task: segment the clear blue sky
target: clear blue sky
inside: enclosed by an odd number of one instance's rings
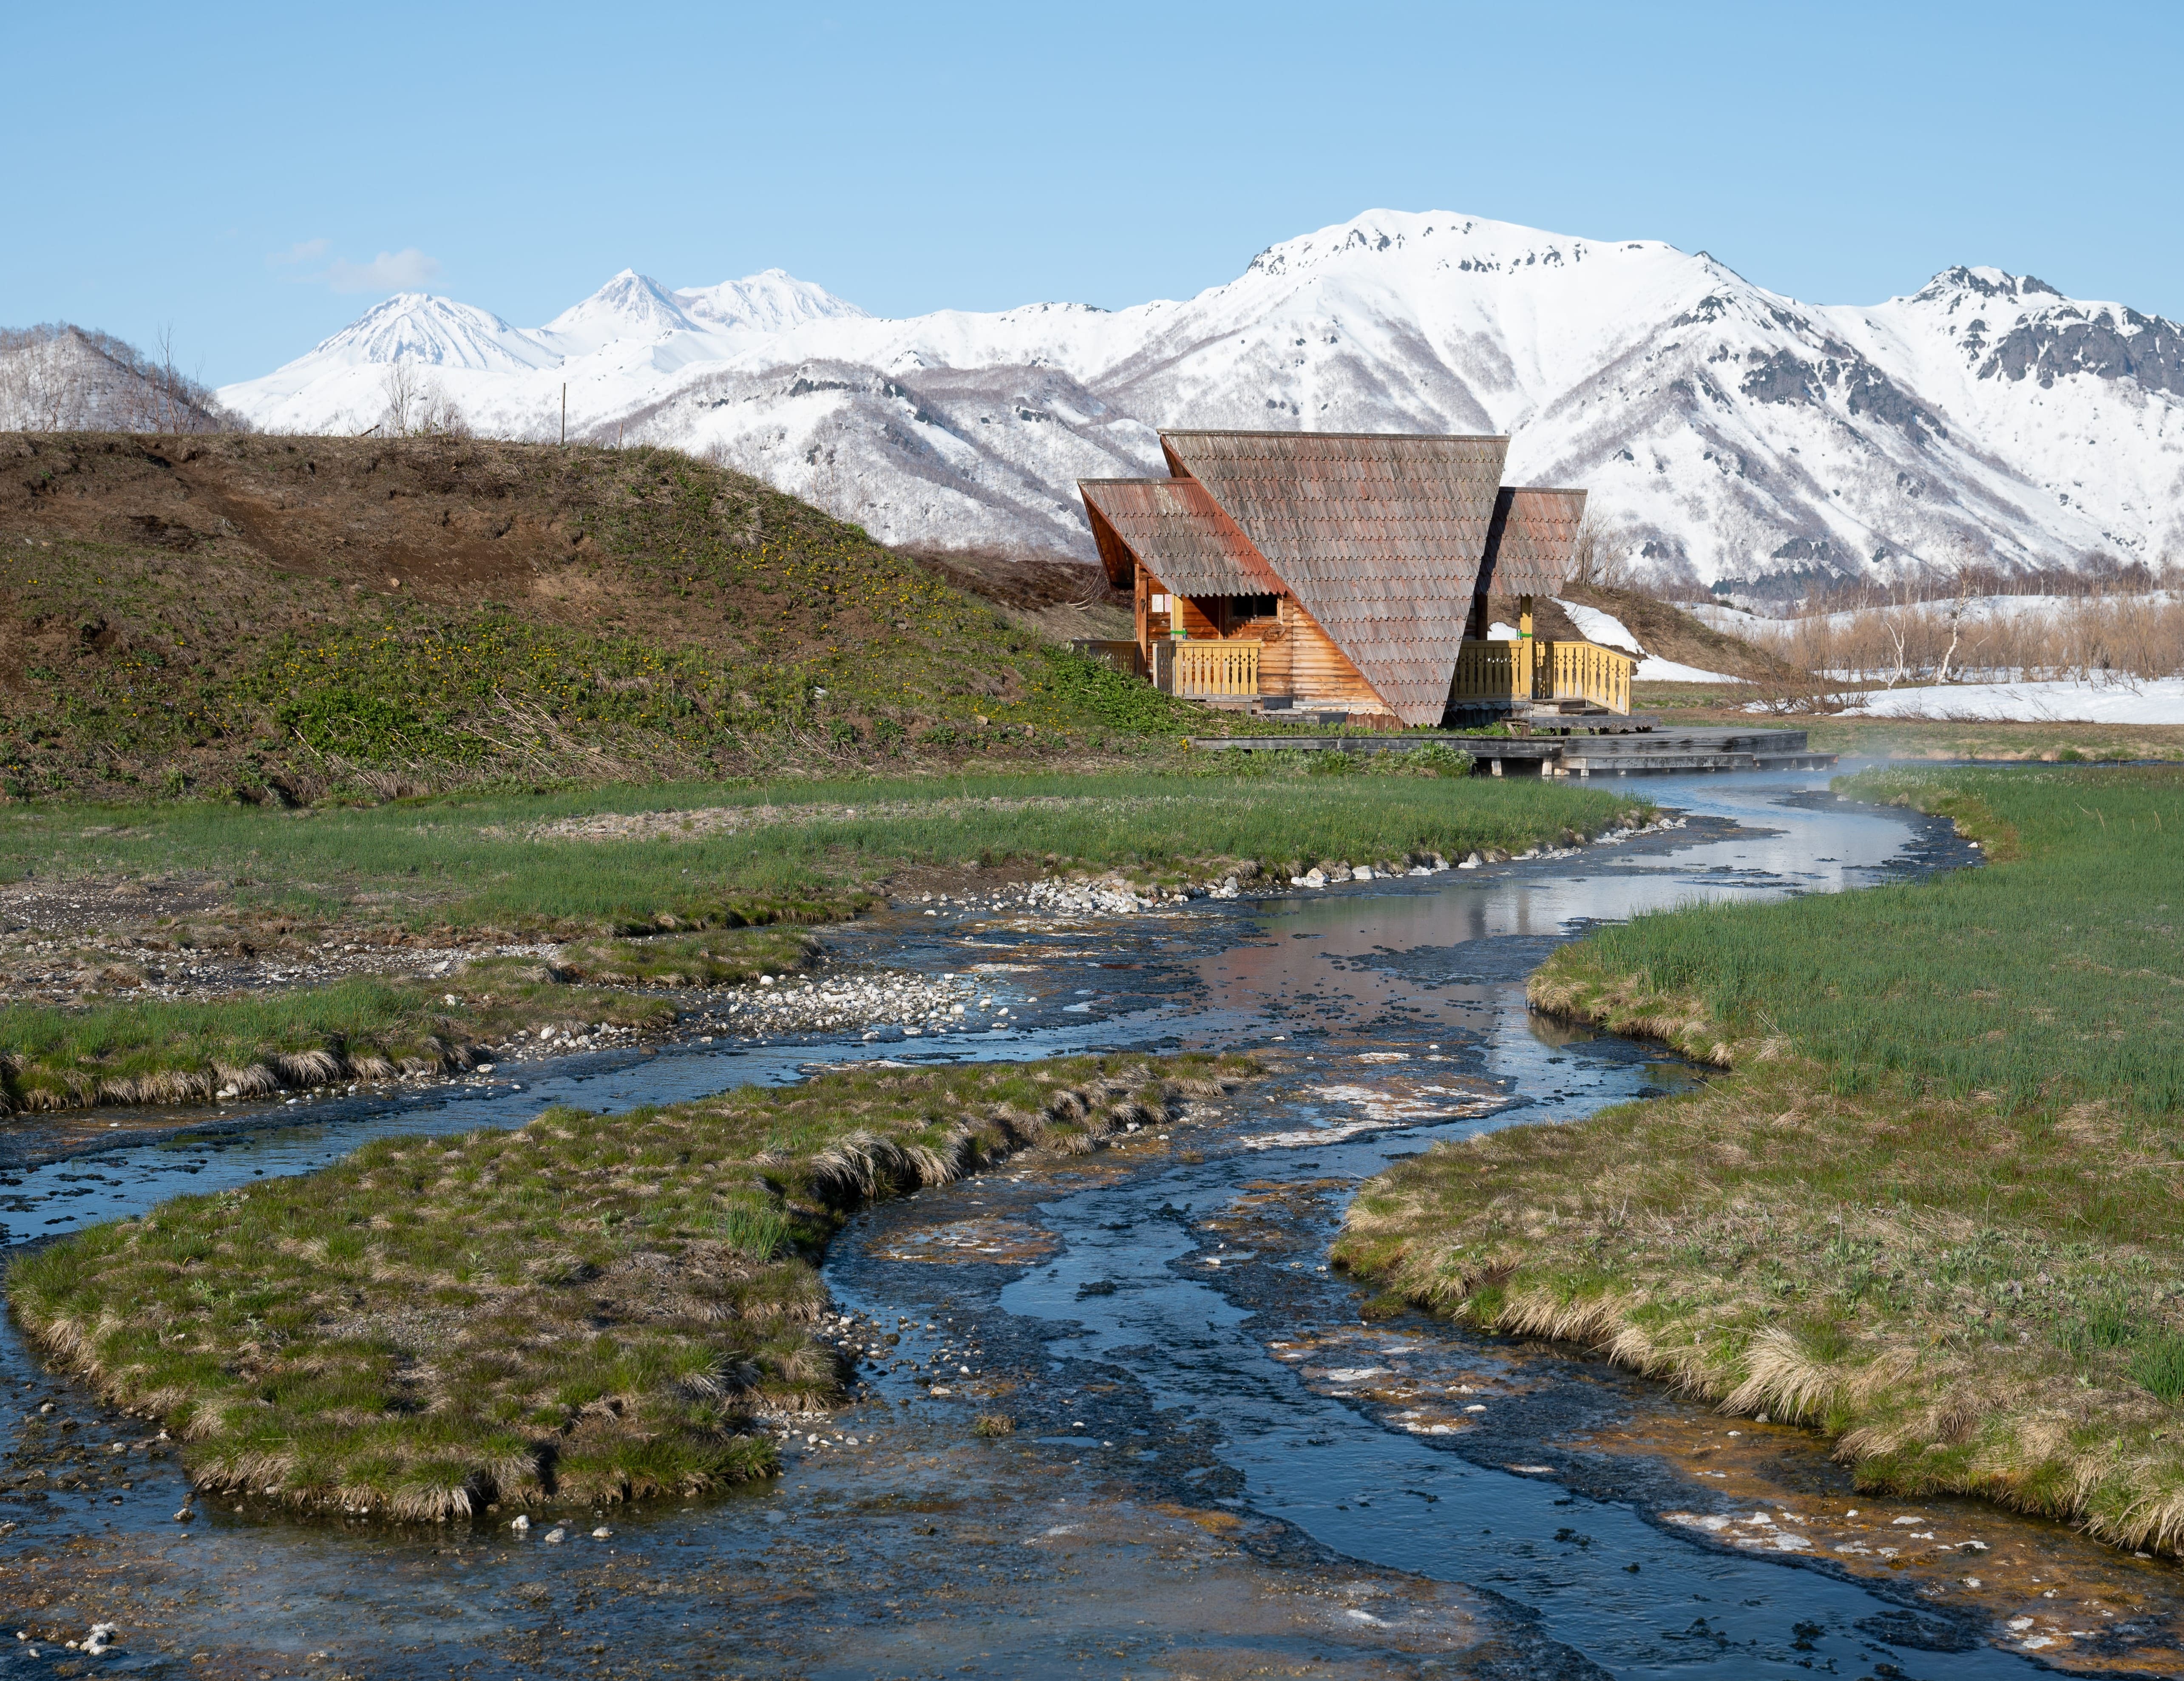
[[[1114,307],[1223,282],[1266,245],[1374,207],[1451,209],[1597,237],[1656,237],[1711,253],[1758,282],[1812,302],[1869,301],[1911,289],[1951,262],[1987,263],[2037,275],[2067,292],[2184,317],[2184,209],[2177,109],[2184,75],[2184,6],[2171,4],[1424,5],[1362,3],[649,6],[180,5],[27,8],[10,14],[0,131],[13,164],[0,240],[0,326],[66,318],[147,342],[170,324],[182,361],[215,383],[268,371],[407,282],[538,325],[627,265],[684,287],[779,265],[883,314],[1067,298]]]

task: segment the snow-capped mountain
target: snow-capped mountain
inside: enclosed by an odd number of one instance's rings
[[[1987,269],[1950,269],[1914,295],[1867,308],[1808,306],[1752,285],[1713,259],[1651,241],[1594,242],[1445,213],[1378,212],[1264,250],[1237,280],[1187,299],[1108,311],[1069,303],[883,320],[779,271],[677,292],[627,270],[547,326],[528,331],[444,298],[395,298],[276,374],[223,390],[222,399],[273,430],[362,430],[380,417],[387,362],[419,363],[482,432],[552,437],[566,384],[571,436],[670,443],[743,468],[860,521],[884,540],[1090,550],[1075,479],[1162,471],[1155,428],[1168,426],[1510,432],[1512,481],[1585,486],[1595,509],[1653,571],[1702,582],[1946,565],[1964,559],[2053,566],[2103,551],[2126,559],[2184,561],[2184,327]]]
[[[777,333],[815,320],[833,318],[868,319],[864,311],[814,285],[799,280],[775,267],[739,281],[726,281],[711,287],[679,291],[673,296],[693,318],[721,326]]]
[[[660,342],[679,334],[703,334],[706,330],[687,312],[682,301],[653,280],[626,269],[588,298],[557,316],[535,336],[567,356],[581,356],[620,341]]]

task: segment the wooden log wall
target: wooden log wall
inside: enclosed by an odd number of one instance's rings
[[[1284,642],[1289,647],[1289,693],[1300,699],[1341,704],[1354,711],[1385,710],[1384,704],[1357,669],[1313,619],[1292,598],[1285,596],[1279,602]]]
[[[1250,639],[1260,641],[1259,693],[1268,697],[1288,697],[1365,713],[1388,710],[1362,675],[1312,616],[1290,595],[1279,597],[1275,615],[1228,621],[1225,604],[1216,604],[1220,622],[1190,598],[1175,594],[1140,565],[1136,570],[1134,613],[1137,640],[1150,659],[1150,644],[1170,637],[1176,614],[1151,610],[1152,598],[1165,595],[1173,604],[1190,639]]]

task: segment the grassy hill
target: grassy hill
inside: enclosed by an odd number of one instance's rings
[[[1198,714],[1068,654],[916,560],[751,478],[671,453],[472,441],[15,433],[0,443],[0,796],[239,793],[298,802],[349,792],[382,797],[493,781],[707,777],[928,759],[1045,760],[1206,726]]]

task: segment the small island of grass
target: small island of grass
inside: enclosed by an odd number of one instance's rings
[[[825,1297],[814,1263],[841,1218],[870,1200],[959,1177],[1026,1147],[1079,1153],[1255,1072],[1240,1057],[1127,1055],[944,1068],[844,1069],[791,1088],[744,1087],[697,1102],[605,1116],[557,1107],[518,1130],[382,1138],[323,1172],[168,1201],[142,1216],[86,1229],[15,1261],[7,1278],[14,1311],[34,1344],[114,1404],[158,1419],[181,1440],[197,1487],[300,1507],[412,1520],[454,1518],[495,1506],[606,1502],[704,1491],[770,1473],[775,1453],[757,1421],[837,1402],[848,1374],[840,1353],[813,1333]]]

